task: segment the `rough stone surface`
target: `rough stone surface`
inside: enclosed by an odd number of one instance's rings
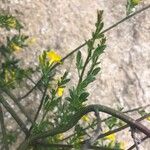
[[[26,66],[33,65],[37,65],[37,56],[44,50],[50,48],[57,50],[59,54],[63,56],[81,44],[91,36],[91,32],[94,28],[94,24],[96,20],[96,10],[100,9],[104,10],[104,17],[105,29],[125,16],[125,10],[126,0],[113,0],[109,1],[103,0],[34,0],[4,0],[0,2],[0,9],[8,12],[14,15],[22,21],[25,27],[23,31],[25,33],[36,38],[36,44],[18,54],[17,57],[22,58],[22,64]],[[123,107],[132,108],[145,105],[150,103],[150,30],[150,9],[128,20],[110,31],[106,33],[107,41],[107,48],[101,59],[102,63],[102,67],[101,74],[98,76],[97,81],[88,89],[91,93],[89,103],[97,103],[112,106],[119,102]],[[74,55],[65,62],[65,68],[70,70],[72,74],[72,83],[75,83],[77,79],[76,71],[74,71],[74,60],[73,62]],[[148,150],[150,145],[147,141],[143,143],[141,150]],[[138,8],[138,9],[150,4],[150,0],[144,0]],[[82,48],[83,53],[86,57],[86,47]],[[131,144],[133,140],[130,140],[129,144]],[[4,35],[4,33],[0,33],[0,35]]]

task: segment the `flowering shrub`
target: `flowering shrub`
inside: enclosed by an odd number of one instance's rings
[[[103,11],[98,11],[97,20],[95,26],[95,30],[92,34],[92,38],[86,41],[84,45],[87,45],[87,57],[83,58],[81,50],[77,49],[78,51],[76,57],[76,67],[79,79],[77,84],[67,89],[66,87],[67,83],[71,80],[68,76],[69,72],[64,72],[59,79],[56,79],[57,74],[56,67],[59,65],[63,65],[63,61],[72,54],[72,52],[63,58],[54,50],[45,50],[39,57],[39,65],[36,69],[30,68],[23,69],[19,65],[20,60],[16,59],[14,53],[19,52],[24,48],[35,42],[35,39],[31,38],[28,36],[21,34],[21,30],[23,27],[19,21],[14,16],[6,15],[0,15],[0,27],[6,28],[7,30],[16,29],[19,33],[11,37],[7,38],[6,44],[1,45],[0,52],[3,57],[0,67],[0,118],[3,137],[1,142],[3,146],[1,147],[8,150],[18,136],[7,132],[4,123],[2,107],[4,107],[12,116],[19,126],[21,130],[26,136],[25,140],[19,145],[18,150],[32,149],[41,150],[49,149],[53,150],[62,149],[69,149],[73,148],[78,149],[108,149],[122,150],[126,149],[125,142],[117,138],[116,132],[120,131],[129,126],[131,129],[133,139],[137,138],[134,135],[136,128],[148,136],[150,136],[150,130],[146,127],[128,116],[123,112],[123,108],[119,108],[117,110],[101,105],[88,105],[87,101],[90,94],[87,89],[88,85],[96,80],[96,76],[100,71],[100,57],[106,47],[106,38],[104,34],[107,30],[103,30],[104,23],[102,19]],[[31,117],[21,103],[21,100],[27,98],[35,89],[38,90],[41,96],[40,104],[33,119]],[[23,79],[28,79],[34,83],[34,87],[21,97],[16,98],[12,92],[12,89],[15,89],[22,86],[19,86],[27,80]],[[19,116],[5,98],[10,97],[27,119],[27,120],[31,125],[29,128],[24,122],[26,120],[21,120],[20,115]],[[149,120],[149,115],[141,108],[135,109],[143,116]],[[40,73],[41,77],[36,83],[30,77],[36,73]],[[131,8],[139,3],[139,1],[127,1]],[[104,118],[100,117],[99,112],[109,113],[110,117]],[[89,115],[90,112],[94,112],[95,118]],[[64,95],[64,90],[68,90],[68,96]],[[139,144],[135,142],[135,147]],[[130,112],[135,110],[133,108]],[[103,132],[107,130],[107,132]]]

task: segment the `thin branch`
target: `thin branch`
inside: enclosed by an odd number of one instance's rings
[[[83,67],[82,70],[81,74],[79,78],[78,85],[81,83],[84,75],[85,70],[88,64],[90,58],[91,52],[88,52],[88,54]],[[94,43],[94,41],[91,42]],[[92,49],[88,50],[91,51],[91,50]]]
[[[32,124],[33,122],[31,118],[24,108],[20,103],[16,97],[8,90],[4,87],[0,89],[5,92],[13,101],[19,108],[21,111],[27,118]]]
[[[36,84],[36,82],[26,74],[25,74],[28,80],[30,80],[35,86]],[[40,87],[39,85],[38,89],[43,93],[43,91]],[[21,98],[20,97],[20,99],[21,99]]]
[[[100,114],[99,116],[99,111],[97,110],[95,110],[95,115],[97,119],[97,129],[96,127],[95,133],[91,139],[90,140],[90,144],[94,144],[97,139],[99,135],[100,134],[102,134],[99,132],[102,132],[101,121]]]
[[[16,113],[11,107],[8,102],[4,99],[2,95],[0,95],[0,103],[2,103],[2,104],[5,108],[11,115],[18,124],[22,130],[27,136],[28,134],[29,133],[27,128],[26,127],[26,126],[18,116]]]
[[[139,150],[138,144],[139,144],[135,135],[136,129],[135,129],[131,127],[131,135],[133,139],[135,146],[136,150]]]
[[[144,138],[140,139],[141,143],[150,137],[146,136]],[[128,147],[128,150],[131,150],[136,147],[136,144],[132,145],[129,149]]]
[[[31,136],[23,142],[21,146],[20,146],[18,150],[24,150],[34,141],[45,138],[51,136],[53,136],[57,134],[63,133],[67,131],[73,127],[83,116],[90,112],[92,112],[96,109],[101,112],[107,113],[113,116],[122,120],[128,124],[130,126],[137,129],[142,132],[149,137],[150,137],[150,130],[146,127],[140,123],[137,122],[133,119],[125,115],[121,112],[117,111],[106,106],[100,105],[90,105],[81,109],[73,116],[68,121],[69,123],[65,125],[61,126],[59,126],[51,130]]]
[[[143,106],[131,109],[132,110],[123,111],[123,113],[129,113],[135,111],[139,111],[140,109],[144,109],[150,106],[150,104]]]
[[[41,109],[43,105],[44,99],[47,91],[47,87],[46,86],[42,97],[41,100],[40,104],[34,118],[34,120],[33,120],[34,124],[32,124],[32,125],[29,130],[30,132],[34,126],[34,125],[35,124],[38,117]]]
[[[36,144],[34,145],[36,145],[43,147],[47,148],[46,147],[48,148],[53,148],[51,147],[63,149],[67,150],[65,149],[70,149],[74,148],[74,145],[64,144],[51,144],[44,142],[38,141],[34,143]],[[114,150],[113,148],[109,148],[100,146],[95,146],[89,145],[89,148],[95,150]],[[123,149],[114,149],[116,150],[121,150]]]
[[[20,102],[22,100],[32,93],[33,90],[36,89],[42,80],[44,78],[40,78],[37,83],[33,83],[36,84],[32,87],[34,88],[32,88],[24,95],[19,98],[18,98]]]
[[[4,122],[4,118],[2,108],[0,103],[0,119],[1,129],[3,137],[3,143],[5,150],[9,150],[8,144],[7,141],[7,137],[6,130]]]
[[[58,128],[60,127],[58,127],[52,130],[48,131],[45,132],[34,136],[33,138],[32,136],[33,140],[35,140],[48,137],[48,136],[52,136],[57,134],[62,133],[73,127],[78,121],[81,117],[90,112],[94,111],[96,109],[99,111],[106,113],[107,113],[122,120],[131,126],[132,126],[138,129],[145,134],[149,136],[150,136],[150,130],[148,129],[143,125],[139,123],[138,123],[133,119],[127,116],[121,112],[119,111],[117,111],[106,106],[100,105],[91,105],[84,107],[81,109],[73,116],[72,117],[68,122],[70,123],[66,125],[63,127]]]
[[[125,111],[123,111],[123,113],[127,113],[137,111],[140,109],[142,109],[146,108],[150,106],[150,104],[147,105],[135,108]],[[75,135],[74,133],[72,134],[67,137],[61,140],[63,141],[70,138],[71,137]],[[104,119],[101,120],[101,122],[104,122],[108,119],[112,117],[111,115],[110,117],[108,117]],[[92,126],[91,125],[87,126],[87,127],[83,129],[84,131],[90,128]],[[145,116],[142,117],[135,121],[139,121],[141,120],[138,120],[142,118],[142,120],[146,118],[143,118],[145,117]],[[96,122],[94,122],[93,124],[95,127],[96,123]],[[147,118],[149,115],[150,117],[150,115],[146,114],[146,116]],[[128,126],[127,125],[127,127],[128,127]]]
[[[98,139],[102,138],[111,134],[116,133],[123,130],[124,129],[128,128],[130,126],[127,124],[123,126],[113,130],[107,132],[103,134],[99,135]],[[148,114],[147,114],[143,116],[136,120],[134,121],[139,122],[143,120],[148,117],[150,117],[150,113]]]
[[[136,15],[150,8],[150,5],[149,5],[147,6],[146,6],[135,12],[127,16],[116,23],[104,30],[102,33],[104,33],[112,29],[122,23]]]
[[[91,138],[85,142],[85,144],[83,146],[83,150],[87,150],[90,146],[91,145],[93,145],[97,139],[99,135],[100,131],[102,131],[101,124],[101,120],[99,114],[99,112],[96,108],[95,111],[95,115],[97,119],[97,127],[93,136],[91,137],[93,138]]]

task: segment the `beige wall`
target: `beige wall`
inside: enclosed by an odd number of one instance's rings
[[[112,24],[124,17],[125,17],[125,10],[126,0],[4,0],[5,2],[0,1],[0,10],[6,10],[15,15],[22,21],[25,27],[23,31],[24,32],[37,39],[37,43],[19,53],[17,57],[23,58],[23,65],[36,65],[37,57],[42,51],[50,47],[58,51],[58,53],[64,56],[73,49],[81,44],[91,36],[91,32],[94,28],[94,24],[96,20],[96,10],[100,9],[104,10],[104,18],[105,28],[109,27]],[[150,9],[128,20],[106,34],[107,40],[107,48],[102,57],[102,69],[100,75],[98,75],[97,80],[89,89],[91,96],[89,103],[99,103],[112,106],[119,101],[123,107],[130,108],[146,105],[150,103],[150,14]],[[70,69],[72,74],[73,84],[77,80],[77,76],[75,74],[72,58],[65,62],[65,68]],[[146,5],[150,4],[150,0],[144,0],[138,8],[138,9]],[[86,47],[82,49],[84,54],[86,56]],[[1,31],[0,35],[5,35]]]

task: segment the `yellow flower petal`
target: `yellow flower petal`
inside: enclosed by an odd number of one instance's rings
[[[9,80],[9,74],[8,70],[5,70],[5,81],[8,82]]]
[[[7,23],[7,25],[11,28],[16,28],[17,23],[15,19],[14,18],[10,18],[6,21]]]
[[[11,81],[14,80],[15,80],[15,72],[13,71],[8,70],[10,71],[6,70],[5,70],[5,81],[6,83],[10,81],[11,79]]]
[[[149,121],[150,121],[150,117],[145,118]]]
[[[125,143],[123,142],[118,143],[120,144],[120,149],[125,150],[126,146],[125,148]]]
[[[50,62],[50,64],[55,63],[59,63],[61,60],[61,56],[56,53],[56,52],[52,50],[49,52],[47,52],[47,56]]]
[[[109,135],[105,137],[104,138],[104,139],[109,140],[113,142],[115,142],[116,138],[116,135],[114,133]],[[105,133],[107,132],[109,131],[105,131]]]
[[[65,88],[58,88],[57,93],[60,98],[63,94],[64,90],[64,89]]]
[[[27,41],[27,44],[31,45],[35,43],[36,43],[36,38],[32,37],[33,38],[29,38]]]
[[[22,48],[16,44],[12,42],[10,46],[10,48],[14,51],[20,51]]]
[[[141,0],[131,0],[131,3],[135,5],[138,5],[139,4]]]
[[[57,134],[56,137],[58,140],[63,140],[64,139],[64,135],[62,134]]]
[[[90,120],[88,116],[89,115],[84,115],[82,118],[81,117],[82,121],[86,122],[90,122]]]

